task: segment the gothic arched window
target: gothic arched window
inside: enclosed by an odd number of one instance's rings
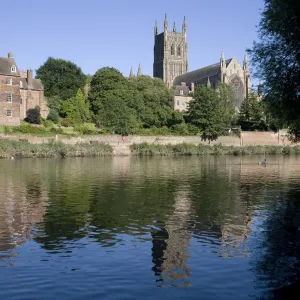
[[[181,49],[179,45],[177,48],[177,56],[181,56]]]
[[[229,83],[232,87],[235,93],[237,102],[236,103],[237,108],[239,109],[244,99],[244,86],[242,80],[239,78],[240,77],[235,75],[230,78]]]
[[[171,55],[175,55],[174,43],[173,45],[172,43],[171,48]]]

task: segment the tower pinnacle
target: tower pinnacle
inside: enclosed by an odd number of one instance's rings
[[[138,71],[137,75],[140,76],[142,75],[141,67],[139,63],[138,70]]]
[[[131,77],[129,78],[134,77],[134,75],[132,67],[131,66],[130,73],[129,77]]]
[[[182,27],[182,31],[185,35],[186,34],[186,30],[187,26],[186,23],[186,19],[184,15],[184,18]]]
[[[165,14],[164,25],[164,31],[167,31],[168,29],[168,23],[167,18],[167,14]]]
[[[173,27],[173,32],[176,32],[176,26],[175,21]]]
[[[243,66],[244,70],[248,70],[248,62],[247,51],[245,51],[244,59]]]
[[[154,35],[158,35],[158,25],[156,20],[154,30]]]
[[[210,88],[211,88],[211,84],[209,76],[207,82],[207,87]]]

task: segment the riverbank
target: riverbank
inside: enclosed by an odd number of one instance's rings
[[[142,144],[135,144],[130,147],[132,155],[143,156],[156,156],[179,155],[237,155],[235,156],[244,155],[259,155],[263,154],[267,155],[278,154],[282,154],[286,155],[291,154],[300,154],[300,146],[291,146],[287,145],[275,146],[223,146],[222,144],[214,145],[198,144],[200,145],[188,144],[185,143],[172,145],[172,144],[165,145],[151,144],[144,143]]]
[[[32,158],[37,157],[41,158],[52,157],[77,157],[100,156],[109,156],[113,155],[113,147],[107,144],[102,143],[88,144],[75,144],[77,145],[64,144],[60,142],[55,142],[39,144],[32,144],[27,142],[17,141],[0,141],[0,158]]]
[[[23,141],[12,141],[2,140],[0,143],[0,158],[13,158],[56,157],[82,157],[105,156],[126,156],[130,155],[137,156],[177,156],[200,155],[263,155],[282,154],[286,155],[293,154],[300,154],[300,146],[291,146],[287,145],[275,146],[224,146],[221,144],[216,145],[198,144],[198,145],[186,143],[176,144],[153,144],[145,143],[129,145],[120,144],[118,145],[111,145],[104,143],[89,143],[67,144],[60,142],[53,142],[38,144],[33,144]]]

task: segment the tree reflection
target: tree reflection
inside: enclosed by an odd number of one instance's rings
[[[260,252],[258,258],[254,263],[259,282],[266,282],[271,291],[265,295],[266,298],[279,299],[293,299],[300,291],[300,195],[299,186],[290,185],[290,191],[286,193],[281,193],[278,200],[274,204],[274,206],[265,222],[262,225],[264,229],[260,243],[260,247],[256,250]]]

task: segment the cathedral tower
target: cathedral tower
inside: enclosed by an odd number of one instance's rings
[[[164,27],[164,31],[158,35],[158,26],[155,22],[154,33],[154,56],[153,73],[153,77],[161,78],[166,84],[169,88],[173,86],[173,81],[175,77],[188,73],[187,49],[186,32],[187,27],[185,17],[182,26],[182,32],[177,32],[176,29],[175,22],[172,31],[168,31],[168,22],[167,17],[165,14]]]

